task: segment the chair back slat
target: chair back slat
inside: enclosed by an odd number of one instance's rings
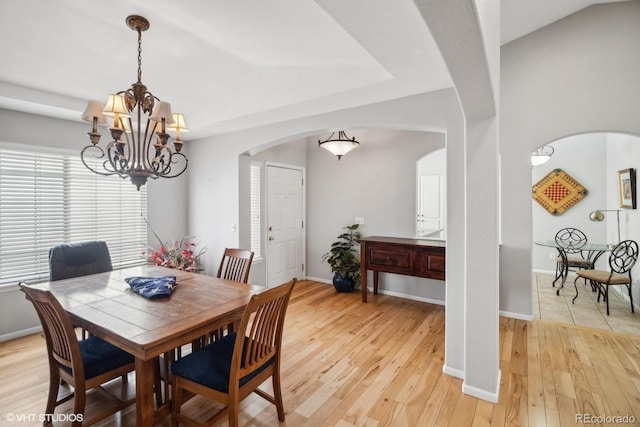
[[[295,283],[295,278],[288,283],[267,290],[259,294],[253,295],[243,315],[238,331],[235,344],[232,365],[230,382],[234,382],[256,370],[271,359],[279,356],[281,346],[285,315],[292,289]]]
[[[217,277],[238,282],[247,283],[254,253],[250,250],[240,249],[226,248],[218,270]]]

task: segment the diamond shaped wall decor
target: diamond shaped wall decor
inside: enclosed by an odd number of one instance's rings
[[[532,187],[533,198],[546,210],[553,215],[557,216],[562,214],[572,207],[588,194],[588,190],[586,189],[578,182],[561,169],[555,169]]]

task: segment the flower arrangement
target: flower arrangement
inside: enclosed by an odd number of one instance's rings
[[[148,251],[143,251],[142,256],[149,261],[159,266],[187,271],[198,272],[203,270],[200,265],[199,261],[199,257],[206,252],[206,248],[201,249],[196,253],[197,243],[187,242],[185,237],[179,241],[175,240],[169,244],[163,242],[151,227],[145,217],[146,222],[159,243],[159,249],[148,247]]]

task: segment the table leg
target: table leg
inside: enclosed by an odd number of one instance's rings
[[[379,273],[377,270],[373,270],[373,294],[376,295],[378,294]]]
[[[556,292],[556,295],[559,296],[560,290],[563,288],[567,278],[568,274],[568,260],[566,252],[562,249],[561,248],[557,248],[560,257],[561,257],[562,261],[561,272],[560,271],[561,277],[561,282]],[[554,282],[555,284],[555,279]]]
[[[136,425],[139,427],[153,426],[155,413],[154,406],[154,383],[155,367],[154,360],[143,360],[137,357],[135,360],[136,384]]]
[[[366,303],[367,301],[367,276],[366,271],[365,269],[363,274],[361,271],[361,278],[360,282],[361,290],[361,296],[362,302]]]

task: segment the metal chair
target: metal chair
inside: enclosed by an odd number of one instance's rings
[[[244,249],[240,249],[226,248],[217,273],[217,277],[238,282],[247,283],[248,279],[254,252]]]
[[[609,263],[610,271],[598,270],[578,270],[576,278],[574,282],[576,289],[576,295],[574,301],[577,296],[577,286],[575,282],[580,278],[587,280],[597,289],[598,295],[597,301],[599,302],[601,295],[606,303],[607,316],[610,314],[609,305],[609,286],[621,285],[626,286],[628,291],[632,314],[634,311],[632,293],[631,289],[632,283],[631,271],[638,258],[638,243],[632,240],[626,240],[616,245],[613,249],[609,257]]]
[[[244,312],[238,330],[223,337],[173,363],[171,369],[173,376],[172,422],[175,427],[180,421],[194,426],[195,422],[181,413],[181,408],[184,391],[196,393],[225,405],[223,409],[206,422],[214,423],[227,412],[230,427],[238,426],[239,402],[254,392],[276,406],[279,421],[285,421],[280,378],[280,367],[284,320],[288,304],[296,278],[287,283],[253,295]],[[257,387],[271,376],[274,395],[268,395]]]
[[[577,271],[570,268],[579,269],[594,269],[594,262],[588,256],[585,258],[582,248],[586,245],[587,241],[586,235],[578,229],[570,227],[566,227],[558,231],[555,237],[555,241],[561,249],[556,261],[556,277],[552,284],[555,287],[556,282],[560,279],[566,280],[569,271]]]
[[[34,306],[39,317],[45,334],[49,364],[49,389],[46,410],[45,426],[51,424],[55,408],[59,405],[73,398],[74,402],[73,413],[75,417],[74,426],[92,424],[132,404],[136,398],[123,401],[103,389],[101,385],[116,378],[124,376],[135,369],[134,356],[95,336],[79,342],[67,313],[52,293],[20,283],[20,287]],[[100,390],[108,395],[111,401],[115,401],[116,405],[97,414],[89,421],[84,416],[87,391],[94,388]],[[73,387],[74,391],[58,399],[61,380]]]

